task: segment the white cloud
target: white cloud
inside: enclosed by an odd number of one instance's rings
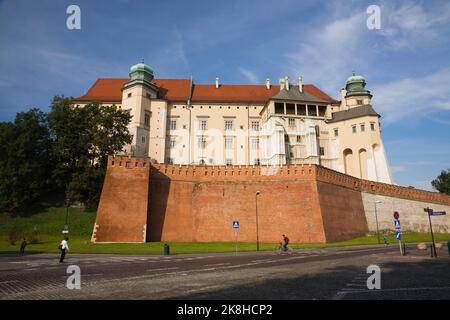
[[[288,54],[285,56],[291,69],[295,73],[292,76],[302,75],[306,82],[318,83],[332,94],[335,94],[344,83],[346,75],[350,75],[351,70],[362,59],[366,59],[365,54],[361,55],[361,50],[364,51],[362,44],[364,39],[363,35],[366,30],[366,12],[361,11],[353,15],[333,21],[318,29],[306,30],[302,32],[301,36],[298,40],[299,45],[293,54]]]
[[[395,2],[387,1],[382,4],[381,10],[382,24],[382,30],[381,35],[385,36],[386,44],[391,48],[397,49],[408,48],[413,48],[426,46],[431,42],[438,40],[443,32],[446,33],[444,26],[450,22],[450,3],[440,3],[436,5],[428,5],[426,8],[418,3],[410,2],[403,2],[399,7]]]
[[[241,67],[238,68],[239,71],[250,83],[255,84],[256,84],[260,82],[256,73],[245,68]]]
[[[373,87],[374,96],[373,102],[378,112],[382,113],[383,117],[383,123],[389,125],[397,121],[414,118],[419,119],[436,109],[446,110],[450,110],[450,88],[448,84],[450,83],[450,67],[422,77],[412,78],[405,78],[378,85]]]

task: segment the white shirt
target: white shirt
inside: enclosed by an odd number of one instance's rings
[[[62,240],[61,243],[61,247],[62,249],[66,249],[69,250],[68,244],[66,240]]]

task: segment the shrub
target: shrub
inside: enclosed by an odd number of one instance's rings
[[[24,234],[23,230],[17,226],[13,226],[10,230],[8,236],[8,240],[11,245],[15,245],[17,241],[19,241],[22,237],[23,239]]]
[[[28,235],[29,244],[35,244],[39,243],[39,239],[40,233],[36,226],[33,229]]]

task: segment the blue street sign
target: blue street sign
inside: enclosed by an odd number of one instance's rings
[[[401,240],[401,233],[398,231],[396,231],[395,234],[397,240]]]
[[[239,221],[235,220],[234,220],[232,224],[233,228],[235,229],[239,229]]]
[[[429,212],[429,215],[434,216],[446,215],[446,212],[445,211],[437,212],[431,211],[433,212]]]
[[[400,228],[400,220],[396,219],[395,221],[394,219],[394,224],[395,228]]]

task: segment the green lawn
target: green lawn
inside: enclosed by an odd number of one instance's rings
[[[26,235],[34,232],[37,236],[39,243],[28,245],[26,251],[30,253],[57,253],[59,242],[62,237],[61,231],[65,221],[65,208],[49,208],[45,211],[28,218],[10,218],[4,214],[0,214],[0,253],[18,253],[21,240],[17,241],[15,245],[11,245],[8,240],[10,232],[14,229]],[[164,243],[159,242],[138,244],[90,244],[90,238],[95,219],[95,212],[85,212],[80,209],[71,208],[69,214],[70,236],[69,242],[70,252],[75,253],[106,253],[129,254],[162,254]],[[218,252],[235,252],[235,242],[214,242],[212,243],[169,243],[171,254]],[[377,244],[377,236],[365,236],[346,241],[323,244],[318,243],[304,244],[292,244],[292,248],[315,248],[358,245]],[[401,238],[405,242],[430,242],[430,233],[404,233]],[[238,251],[256,251],[256,243],[238,243]],[[260,250],[275,250],[278,245],[273,243],[260,243]],[[436,241],[450,241],[450,234],[435,234]],[[398,243],[393,235],[389,235],[388,239],[390,243]]]

